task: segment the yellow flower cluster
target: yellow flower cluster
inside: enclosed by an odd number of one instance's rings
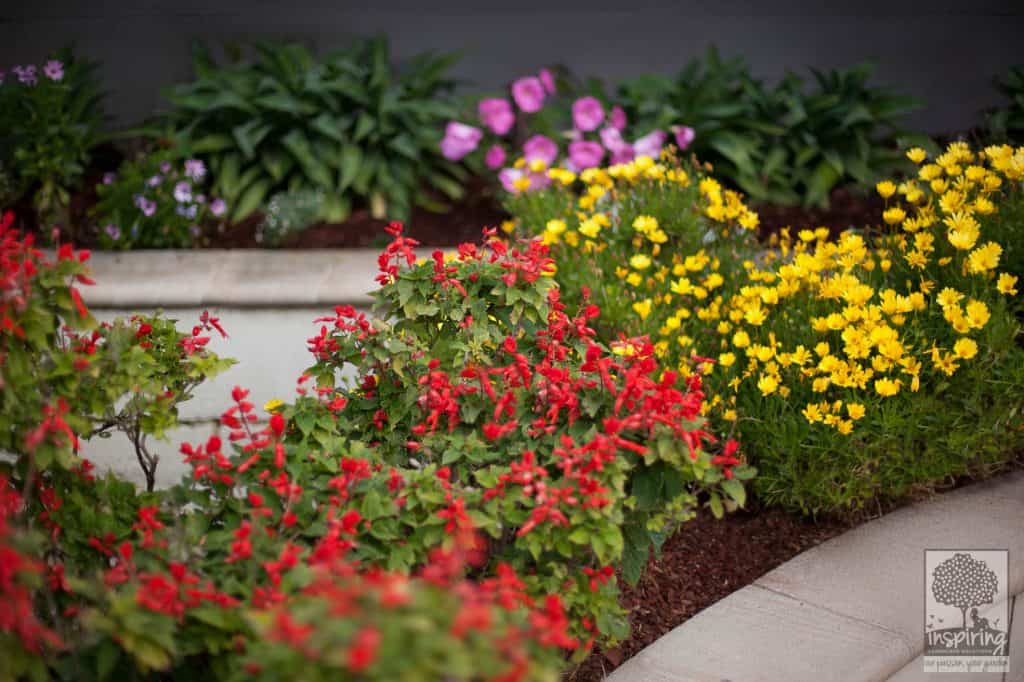
[[[613,226],[607,207],[622,201],[624,195],[634,191],[638,185],[644,183],[664,188],[678,187],[685,188],[691,186],[691,176],[685,169],[647,156],[639,156],[631,162],[613,165],[606,168],[589,168],[577,175],[565,169],[557,168],[547,169],[547,176],[557,185],[568,186],[580,179],[584,187],[576,202],[577,206],[575,225],[572,229],[563,219],[549,220],[541,235],[546,244],[552,245],[564,242],[573,248],[580,247],[587,254],[607,247],[606,241],[600,238],[601,232]],[[715,179],[703,178],[698,182],[703,214],[723,227],[723,236],[728,236],[728,226],[734,224],[750,231],[758,226],[758,216],[745,205],[737,192],[723,189]],[[635,232],[634,247],[645,245],[650,248],[652,256],[657,256],[662,245],[669,241],[669,235],[653,216],[640,216],[630,225]],[[637,270],[645,270],[652,262],[641,259],[637,261],[642,267],[630,266]]]
[[[759,220],[738,195],[707,176],[698,179],[695,206],[711,226],[703,241],[681,243],[665,223],[673,217],[659,195],[643,195],[639,187],[653,182],[692,187],[688,172],[644,157],[623,165],[584,171],[574,220],[553,219],[544,227],[544,241],[582,251],[599,268],[613,271],[621,286],[600,302],[604,310],[622,301],[620,309],[635,322],[632,331],[650,335],[660,356],[684,373],[700,371],[707,376],[709,413],[723,419],[763,418],[764,401],[779,399],[811,424],[820,424],[840,434],[852,434],[855,424],[889,398],[920,391],[931,376],[948,376],[983,352],[975,337],[989,323],[991,294],[1016,295],[1017,277],[999,270],[1003,247],[982,234],[983,219],[997,211],[1002,190],[1024,178],[1024,149],[990,147],[978,153],[956,142],[931,162],[921,148],[906,154],[919,167],[916,179],[880,182],[875,189],[888,203],[881,217],[890,232],[869,238],[851,231],[830,242],[828,229],[782,231],[760,254],[735,247],[729,232],[754,230]]]
[[[996,292],[1016,295],[1017,278],[1009,273],[995,274],[1003,249],[996,241],[982,241],[980,217],[995,213],[1000,187],[1024,178],[1024,150],[993,146],[977,154],[961,143],[954,143],[932,163],[920,166],[917,179],[901,182],[883,181],[875,188],[885,200],[899,195],[904,204],[888,206],[881,217],[886,224],[901,226],[899,232],[869,242],[858,234],[846,233],[835,243],[826,241],[827,229],[801,231],[794,240],[785,229],[759,263],[744,262],[745,274],[732,296],[712,298],[708,305],[695,298],[676,302],[695,308],[683,314],[716,323],[719,370],[732,393],[713,396],[712,405],[725,404],[724,418],[736,418],[735,406],[746,385],[759,396],[789,396],[797,389],[808,399],[801,409],[806,421],[834,427],[839,433],[848,434],[866,409],[861,402],[846,403],[850,412],[842,418],[838,396],[861,396],[864,403],[892,397],[906,390],[917,392],[928,366],[947,376],[980,353],[977,341],[969,336],[985,327],[992,315],[982,293],[994,282]],[[905,262],[901,287],[890,273],[897,258]],[[928,154],[916,148],[907,154],[916,164],[924,164]],[[948,285],[937,291],[936,282],[958,282],[964,291]],[[675,335],[675,326],[665,326],[660,332]],[[747,357],[746,364],[736,362],[737,351]]]

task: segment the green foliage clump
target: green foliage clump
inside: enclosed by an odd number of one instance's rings
[[[642,129],[684,123],[694,128],[696,135],[689,149],[701,160],[711,163],[716,173],[755,200],[784,205],[827,206],[832,188],[853,184],[870,184],[903,166],[896,140],[909,138],[900,130],[901,119],[919,106],[915,100],[869,84],[873,68],[866,64],[843,70],[812,71],[813,83],[809,86],[801,76],[790,72],[773,87],[753,77],[742,58],[722,59],[713,48],[704,59],[691,60],[675,77],[650,75],[620,84],[617,94],[628,114],[639,122]]]
[[[988,133],[992,141],[1001,142],[1024,143],[1024,65],[1018,65],[1010,68],[1005,75],[995,80],[994,85],[996,89],[1005,99],[1010,100],[1004,106],[997,108],[988,113],[987,122]]]
[[[341,222],[356,208],[368,208],[374,217],[407,216],[414,205],[438,207],[437,197],[459,198],[464,171],[439,155],[439,129],[455,110],[445,97],[454,84],[446,75],[454,56],[426,54],[409,59],[399,70],[392,66],[386,41],[375,38],[317,59],[301,44],[255,45],[255,60],[216,66],[205,49],[197,47],[194,58],[196,81],[173,88],[168,97],[174,108],[168,118],[173,143],[186,155],[207,160],[214,177],[213,191],[231,205],[230,219],[238,221],[261,209],[269,197],[281,192],[320,190],[324,196],[318,218]]]

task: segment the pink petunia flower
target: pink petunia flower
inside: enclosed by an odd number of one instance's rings
[[[624,144],[611,152],[610,163],[613,165],[627,163],[633,160],[637,154],[634,149],[634,146],[630,144]]]
[[[510,193],[516,193],[519,191],[515,186],[515,181],[524,176],[524,172],[522,170],[514,168],[504,168],[498,175],[499,180],[505,190]]]
[[[525,142],[523,146],[523,156],[527,162],[533,161],[539,159],[548,164],[552,163],[558,155],[558,147],[556,143],[548,137],[541,135],[534,135]]]
[[[595,130],[601,125],[604,120],[604,112],[603,107],[599,100],[591,96],[587,96],[576,100],[572,106],[572,111],[573,121],[576,128],[582,131],[587,132]]]
[[[675,142],[680,151],[685,151],[695,138],[695,132],[693,128],[688,126],[673,126],[672,129],[675,135]]]
[[[618,129],[613,127],[605,127],[599,133],[602,144],[611,152],[614,152],[618,149],[627,145]]]
[[[569,161],[573,170],[578,172],[588,168],[599,166],[604,155],[605,151],[601,144],[591,141],[580,140],[570,143],[568,147],[569,157]]]
[[[474,127],[454,121],[447,123],[445,135],[440,144],[442,155],[452,161],[458,161],[476,149],[482,137],[482,131]]]
[[[611,154],[610,161],[611,164],[617,164],[629,162],[634,158],[635,154],[633,146],[625,142],[619,130],[613,127],[606,127],[600,131],[600,135],[602,143]]]
[[[511,103],[503,98],[488,98],[480,101],[478,105],[478,112],[482,123],[496,135],[502,136],[509,132],[515,121],[515,115]]]
[[[44,74],[52,81],[61,81],[64,75],[64,68],[62,63],[58,60],[50,60],[44,65],[43,70]]]
[[[625,112],[620,106],[617,105],[612,107],[609,117],[609,122],[612,127],[620,131],[621,131],[627,126],[627,118]]]
[[[545,90],[548,94],[554,94],[556,91],[556,86],[554,78],[551,72],[548,69],[544,68],[539,71],[539,78]]]
[[[648,156],[652,158],[657,158],[667,138],[667,134],[660,130],[655,130],[650,133],[634,141],[633,146],[636,156]]]
[[[502,146],[495,144],[487,152],[485,156],[485,163],[489,169],[496,169],[500,167],[504,164],[506,157],[506,152]]]
[[[532,113],[538,111],[542,108],[545,97],[545,90],[539,78],[535,77],[525,77],[517,80],[512,84],[512,94],[516,104],[521,110],[528,113]]]

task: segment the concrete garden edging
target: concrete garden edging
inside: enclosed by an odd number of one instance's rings
[[[92,308],[187,308],[204,306],[269,308],[285,306],[306,307],[325,307],[341,304],[370,305],[369,293],[375,286],[374,277],[378,274],[377,249],[302,250],[150,250],[126,252],[94,252],[89,262],[97,285],[86,288],[83,294]]]
[[[1024,681],[1024,474],[1021,470],[990,481],[974,484],[898,510],[849,531],[795,557],[744,588],[715,603],[653,643],[608,676],[609,682],[704,682],[727,680],[734,682],[873,681],[889,679],[900,682],[934,679],[949,681]],[[1009,587],[1003,594],[1010,595],[1010,673],[1005,673],[925,674],[920,656],[924,647],[924,549],[1009,549]]]

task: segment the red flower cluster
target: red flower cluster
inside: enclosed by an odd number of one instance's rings
[[[40,269],[52,267],[41,250],[35,247],[33,234],[23,235],[13,227],[14,213],[7,210],[0,219],[0,334],[12,334],[19,338],[24,338],[24,330],[17,321],[27,306],[28,300],[32,293],[32,284]],[[89,258],[91,253],[85,249],[76,253],[68,243],[58,248],[58,260],[76,260],[84,264]],[[76,310],[82,317],[89,315],[78,291],[73,285],[69,290]],[[77,274],[74,279],[84,284],[94,284],[85,274]]]
[[[46,648],[58,649],[62,647],[61,639],[50,629],[41,623],[35,612],[32,589],[23,581],[27,576],[44,574],[43,563],[25,554],[14,545],[15,531],[11,523],[14,516],[22,511],[22,498],[12,487],[6,475],[0,474],[0,602],[3,606],[0,610],[0,632],[13,634],[29,652],[40,656]]]

